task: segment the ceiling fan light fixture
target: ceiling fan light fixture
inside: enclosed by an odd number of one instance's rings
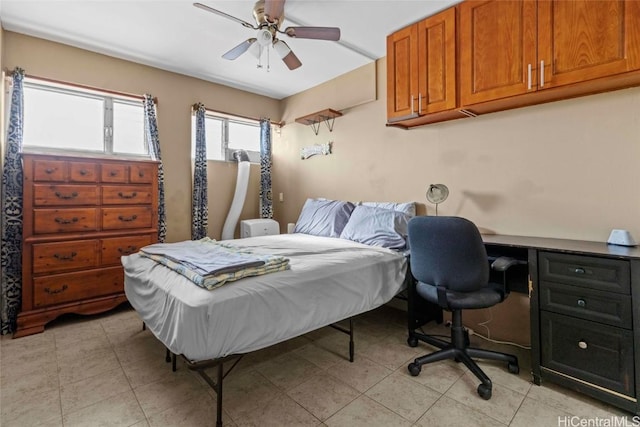
[[[276,52],[281,59],[284,59],[291,51],[291,50],[287,44],[281,40],[277,40],[273,45]]]
[[[257,36],[257,40],[261,47],[265,47],[271,44],[273,40],[273,36],[272,32],[268,29],[267,28],[263,28],[258,30]]]

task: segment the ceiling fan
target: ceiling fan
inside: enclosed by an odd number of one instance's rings
[[[301,26],[289,27],[280,31],[280,26],[284,20],[284,8],[285,0],[259,0],[254,4],[253,14],[256,21],[256,25],[247,22],[201,3],[192,3],[196,7],[239,23],[243,26],[257,31],[256,36],[242,42],[225,53],[222,57],[229,60],[234,60],[250,49],[259,59],[264,49],[271,45],[279,56],[290,70],[294,70],[302,65],[298,58],[283,40],[278,39],[277,34],[285,34],[290,37],[336,41],[340,40],[340,29],[336,27],[319,27]]]

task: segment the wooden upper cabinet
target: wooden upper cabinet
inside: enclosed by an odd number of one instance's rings
[[[389,119],[415,115],[415,99],[418,89],[418,53],[417,25],[413,25],[387,36],[387,115]]]
[[[427,114],[456,108],[456,8],[451,8],[419,22],[417,34],[418,40],[418,114]]]
[[[387,86],[388,118],[390,122],[415,118],[423,115],[456,108],[456,8],[451,8],[389,35],[387,39]]]
[[[539,89],[543,89],[581,82],[640,69],[640,2],[633,0],[629,1],[559,0],[551,1],[547,0],[538,2],[538,70],[544,69],[544,79],[540,79]]]
[[[493,0],[489,1],[467,1],[459,4],[460,22],[460,91],[461,105],[465,106],[496,99],[518,95],[535,89],[537,81],[535,70],[536,64],[536,2],[529,0],[520,1]]]

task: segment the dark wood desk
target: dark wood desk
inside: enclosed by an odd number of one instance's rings
[[[640,414],[640,295],[640,248],[626,247],[597,242],[517,236],[483,235],[489,257],[510,256],[529,262],[524,271],[516,271],[509,284],[516,291],[529,293],[530,301],[532,374],[535,385],[548,380],[588,395],[636,414]]]

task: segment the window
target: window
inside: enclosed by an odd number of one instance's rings
[[[33,148],[56,151],[81,151],[97,153],[149,156],[144,131],[144,107],[140,99],[115,96],[111,94],[97,91],[80,89],[70,86],[45,82],[34,79],[25,79],[23,86],[24,90],[24,123],[23,144],[25,148]]]
[[[260,163],[260,126],[258,121],[233,116],[229,116],[219,113],[207,112],[205,115],[205,126],[207,158],[211,160],[234,161],[233,153],[238,150],[244,150],[248,153],[250,161],[256,163]],[[195,156],[195,113],[192,120],[192,156]]]

